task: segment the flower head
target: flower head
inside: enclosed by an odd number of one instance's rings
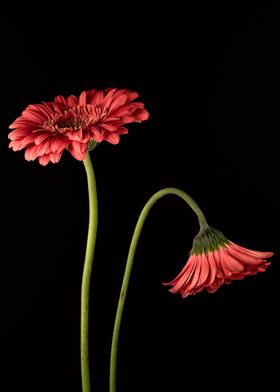
[[[11,140],[9,147],[16,151],[26,148],[25,153],[25,159],[29,161],[38,158],[41,165],[46,165],[50,162],[57,163],[60,159],[63,152],[66,148],[78,160],[84,160],[88,149],[92,144],[99,143],[104,140],[113,144],[119,143],[120,135],[128,133],[124,125],[133,122],[140,122],[148,119],[149,115],[142,102],[134,102],[138,97],[138,93],[122,89],[109,88],[103,91],[94,89],[82,92],[79,97],[71,95],[67,98],[56,96],[53,102],[45,102],[30,105],[23,111],[21,116],[12,123],[9,128],[14,130],[7,136]]]
[[[229,284],[233,280],[239,280],[248,275],[253,275],[259,272],[264,272],[270,264],[265,260],[273,255],[273,252],[261,252],[247,249],[236,244],[230,241],[219,231],[210,227],[201,230],[194,239],[192,248],[189,259],[183,269],[175,279],[163,285],[172,285],[170,292],[175,293],[180,293],[183,298],[201,291],[206,288],[209,293],[215,292],[223,283]]]

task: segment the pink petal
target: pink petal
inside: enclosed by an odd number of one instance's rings
[[[20,143],[20,144],[18,149],[20,150],[24,148],[30,144],[32,143],[33,145],[34,139],[35,139],[34,134],[30,134],[32,135],[27,136],[18,142]]]
[[[242,252],[249,255],[257,258],[261,258],[264,259],[272,257],[274,253],[272,252],[262,252],[248,249],[240,246],[232,242],[231,243],[231,247],[237,251]]]
[[[50,162],[50,158],[49,155],[46,155],[39,157],[39,163],[44,166],[45,166]]]
[[[243,279],[246,275],[246,274],[245,270],[244,273],[238,273],[234,274],[231,276],[231,280],[239,280]]]
[[[136,121],[141,122],[147,120],[149,117],[149,112],[144,109],[138,112],[139,113],[134,113],[135,122]]]
[[[199,254],[201,261],[201,267],[200,276],[197,284],[198,288],[199,286],[203,286],[207,280],[210,270],[210,268],[208,260],[206,255],[205,254],[201,254],[200,256]]]
[[[116,130],[117,126],[113,124],[107,123],[102,122],[102,124],[100,126],[106,130],[110,132],[112,132]]]
[[[237,260],[242,262],[243,263],[256,266],[257,265],[263,264],[264,260],[262,259],[260,259],[240,251],[236,250],[237,249],[231,246],[233,245],[229,245],[228,247],[227,245],[227,252],[231,255]]]
[[[56,96],[54,99],[54,101],[60,103],[65,106],[67,106],[67,102],[65,98],[63,96],[59,95],[60,96]]]
[[[213,255],[217,269],[216,275],[219,279],[220,278],[224,279],[224,272],[221,265],[220,255],[218,250],[215,250],[213,253]]]
[[[100,142],[104,140],[104,131],[102,131],[99,127],[95,126],[93,126],[89,129],[91,137],[94,141],[101,143]]]
[[[45,154],[49,154],[51,151],[51,138],[48,138],[41,142],[39,146],[38,144],[38,156],[44,156]]]
[[[216,278],[213,284],[208,287],[207,286],[207,290],[209,293],[213,293],[224,283],[224,279],[222,278],[216,277]]]
[[[114,100],[111,104],[109,108],[110,112],[113,112],[115,108],[122,106],[126,103],[127,98],[126,95],[122,95],[124,96],[121,96]]]
[[[13,122],[9,127],[9,129],[19,128],[19,127],[31,129],[36,129],[38,128],[38,124],[37,122],[35,123],[27,119],[22,116],[21,116]]]
[[[27,109],[26,108],[26,112],[33,114],[38,120],[41,124],[42,123],[49,117],[45,115],[45,114],[41,109],[41,105],[39,104],[35,105],[29,105]]]
[[[67,103],[69,107],[76,107],[78,103],[78,100],[76,96],[72,95],[67,98]]]
[[[92,106],[92,100],[95,95],[96,90],[94,89],[90,89],[92,90],[88,90],[86,91],[87,97],[87,101],[90,106]]]
[[[51,146],[50,146],[52,153],[57,153],[61,155],[62,151],[67,147],[70,142],[69,140],[62,136],[54,136],[51,140]],[[56,163],[55,161],[54,163]]]
[[[100,105],[102,103],[103,99],[103,91],[96,90],[92,92],[91,100],[88,102],[92,105]]]
[[[109,88],[105,90],[105,91],[107,95],[110,91],[115,90],[114,93],[114,99],[115,99],[123,95],[126,95],[127,94],[127,90],[125,89],[121,89]]]
[[[190,264],[189,262],[186,264],[189,264],[189,268],[188,272],[186,271],[178,280],[178,276],[174,281],[173,288],[172,287],[169,291],[173,293],[178,293],[186,289],[192,278],[197,267],[197,260],[195,255],[194,258]]]
[[[53,115],[54,112],[53,103],[44,102],[41,104],[36,105],[39,107],[40,107],[40,111],[44,113],[46,117],[47,118],[48,118],[52,115]]]
[[[217,269],[216,261],[215,261],[214,257],[213,252],[209,252],[207,255],[209,266],[209,272],[207,280],[205,283],[207,285],[211,285],[214,281],[216,277]]]
[[[136,92],[128,91],[127,94],[127,103],[128,103],[138,98],[139,96],[140,95]]]
[[[49,156],[51,162],[54,163],[58,163],[61,157],[62,153],[62,151],[58,153],[50,153]]]
[[[21,142],[21,141],[14,140],[10,142],[8,147],[13,149],[14,152],[15,150],[15,152],[20,150]]]
[[[34,140],[34,143],[37,145],[41,144],[43,141],[49,137],[50,137],[50,133],[44,132],[43,132],[39,134],[38,135]]]
[[[196,258],[196,267],[193,275],[189,285],[185,288],[184,286],[184,292],[182,295],[184,296],[186,292],[191,292],[197,285],[200,277],[202,265],[201,260],[201,255],[197,255]]]
[[[116,91],[115,87],[114,89],[110,89],[106,95],[103,101],[103,105],[104,109],[107,109],[110,105],[112,101],[112,98],[114,94]]]
[[[227,251],[227,248],[222,248],[220,251],[221,260],[221,264],[224,264],[229,271],[233,273],[239,273],[243,271],[244,269],[243,265],[237,260],[230,255]]]
[[[79,105],[82,106],[86,106],[86,104],[87,96],[86,91],[84,91],[80,94],[79,101]]]
[[[74,158],[81,161],[85,159],[87,150],[87,144],[83,144],[75,141],[72,141],[70,145],[68,147],[69,152],[71,153]]]
[[[83,129],[81,128],[78,130],[76,130],[72,131],[72,130],[67,132],[66,135],[70,140],[75,141],[83,142]]]
[[[134,121],[135,121],[135,120],[134,116],[130,115],[126,114],[128,115],[123,115],[120,117],[120,121],[118,121],[122,124],[125,124],[130,123]]]
[[[38,156],[38,146],[34,144],[32,145],[27,147],[25,151],[25,159],[28,161],[34,161]]]
[[[118,128],[115,132],[118,134],[127,134],[128,132],[128,130],[126,128],[122,127],[118,127]]]
[[[29,135],[31,130],[23,128],[19,128],[13,131],[8,134],[8,138],[11,140],[19,140]]]
[[[112,144],[118,144],[120,140],[120,136],[117,134],[113,133],[111,134],[107,134],[106,137],[104,137],[105,140]]]
[[[36,124],[41,124],[42,122],[42,120],[39,114],[32,111],[30,111],[27,109],[23,112],[23,116],[28,120]]]
[[[104,139],[104,137],[100,134],[94,134],[92,137],[93,140],[99,143],[103,141]]]

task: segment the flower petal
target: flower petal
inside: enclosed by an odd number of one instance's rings
[[[82,106],[86,106],[87,96],[86,91],[84,91],[80,94],[79,101],[79,105]]]
[[[76,107],[78,104],[78,100],[76,96],[72,95],[67,98],[67,103],[69,107]]]
[[[44,166],[45,166],[50,162],[50,158],[49,155],[46,155],[39,157],[39,163]]]
[[[243,271],[244,270],[244,266],[237,260],[231,256],[228,252],[228,248],[223,248],[220,250],[221,262],[221,263],[225,265],[228,270],[232,273],[239,273]]]
[[[122,106],[126,103],[127,99],[127,96],[125,95],[123,95],[119,97],[112,102],[109,108],[110,112],[113,112],[117,107],[121,107]]]
[[[79,143],[81,142],[72,141],[68,148],[69,151],[76,159],[81,161],[85,159],[87,150],[87,144]]]
[[[28,161],[34,161],[38,156],[38,146],[34,144],[31,144],[33,145],[28,146],[25,151],[25,159]]]
[[[42,156],[51,152],[51,138],[47,138],[49,139],[45,139],[43,142],[42,141],[38,147],[38,156]]]
[[[114,94],[117,91],[115,90],[117,89],[113,88],[109,90],[106,95],[103,101],[103,108],[107,110],[110,105],[112,101],[112,98]]]
[[[213,252],[208,252],[207,256],[209,265],[209,272],[207,280],[205,283],[207,285],[211,285],[214,281],[216,277],[217,271],[217,267],[216,262],[214,258]]]
[[[272,252],[262,252],[248,249],[240,246],[232,242],[231,243],[231,248],[236,250],[237,251],[242,252],[251,256],[258,258],[266,259],[272,257],[274,253]]]
[[[62,153],[62,150],[61,152],[53,153],[53,152],[49,154],[50,161],[53,163],[58,163],[61,157]]]
[[[29,135],[30,135],[30,130],[25,128],[17,128],[17,129],[13,131],[8,134],[8,138],[11,140],[20,140],[25,137]]]
[[[54,136],[51,140],[51,144],[50,146],[52,153],[56,153],[61,155],[62,151],[67,147],[70,142],[66,137],[62,136]],[[57,162],[52,162],[55,163]]]
[[[234,247],[230,246],[227,247],[227,252],[231,255],[237,260],[241,262],[249,265],[253,265],[255,266],[260,265],[264,263],[264,260],[250,255],[235,249]]]
[[[41,132],[43,133],[39,133],[34,140],[34,143],[37,145],[41,144],[44,140],[50,137],[50,133],[48,132]]]
[[[193,291],[197,285],[199,281],[201,272],[202,264],[201,255],[197,255],[196,258],[196,267],[193,274],[192,278],[189,285],[186,285],[186,287],[184,287],[184,291],[182,294],[182,296],[183,298],[192,293],[192,289]]]
[[[224,283],[224,279],[222,278],[216,277],[216,278],[212,285],[211,285],[207,287],[207,291],[210,293],[213,293]]]
[[[199,254],[201,261],[201,268],[199,280],[198,279],[197,286],[198,288],[201,287],[203,288],[207,280],[210,270],[210,268],[207,256],[205,254],[201,254],[200,256]]]
[[[103,91],[99,90],[93,90],[92,95],[91,95],[89,103],[94,106],[96,105],[100,105],[102,103],[103,99]]]
[[[67,103],[66,99],[62,96],[60,94],[58,97],[57,95],[54,99],[54,101],[62,104],[65,106],[68,106]]]
[[[104,141],[105,140],[112,144],[118,144],[120,140],[120,136],[118,134],[114,133],[110,134],[109,133],[104,137]]]

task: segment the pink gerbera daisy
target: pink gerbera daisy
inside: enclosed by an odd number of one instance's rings
[[[103,91],[94,89],[82,92],[79,97],[71,95],[67,98],[56,96],[53,102],[45,102],[30,105],[23,111],[21,116],[12,123],[9,128],[14,130],[7,135],[11,141],[9,147],[16,151],[26,148],[25,153],[25,159],[29,161],[38,158],[41,165],[46,165],[50,162],[57,163],[60,159],[63,152],[66,148],[77,160],[84,160],[88,149],[104,140],[113,144],[119,143],[120,135],[128,132],[124,125],[133,122],[140,122],[148,119],[149,115],[142,102],[133,102],[138,97],[138,93],[122,89],[109,88]]]
[[[230,284],[232,280],[239,280],[249,275],[253,275],[259,272],[264,272],[270,263],[265,260],[272,256],[273,252],[261,252],[244,248],[230,241],[219,231],[210,227],[201,230],[194,240],[190,256],[184,268],[175,279],[163,285],[172,285],[170,292],[175,293],[180,293],[183,298],[201,291],[205,288],[210,293],[214,292],[224,283]]]

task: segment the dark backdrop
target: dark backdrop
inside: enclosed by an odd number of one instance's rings
[[[277,310],[279,245],[279,142],[279,11],[268,2],[241,6],[234,2],[215,3],[153,5],[136,2],[129,5],[93,2],[68,4],[37,2],[37,6],[13,5],[1,14],[1,227],[1,363],[0,391],[80,391],[79,332],[80,290],[88,215],[86,180],[83,165],[65,152],[59,164],[42,167],[36,162],[25,162],[23,152],[15,153],[7,148],[8,126],[29,103],[52,100],[55,95],[79,94],[83,89],[114,87],[137,90],[150,113],[150,120],[142,124],[132,124],[118,146],[102,143],[92,154],[98,187],[100,222],[92,280],[90,325],[90,344],[94,392],[107,392],[110,341],[115,310],[128,248],[133,229],[141,209],[152,194],[162,187],[177,186],[190,193],[205,212],[210,224],[224,232],[231,240],[249,248],[277,252],[267,272],[221,288],[214,295],[203,293],[184,300],[169,293],[160,282],[172,279],[183,266],[198,228],[195,216],[180,200],[170,196],[155,206],[146,224],[136,258],[121,332],[117,391],[170,391],[211,388],[218,390],[248,388],[257,385],[269,392],[277,380],[273,353],[279,350]]]

